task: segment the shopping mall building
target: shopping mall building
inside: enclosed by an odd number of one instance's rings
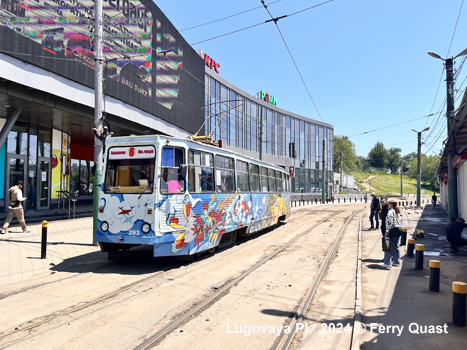
[[[333,126],[307,118],[279,108],[281,98],[262,91],[245,92],[223,79],[219,73],[225,68],[202,51],[192,49],[156,5],[150,1],[104,1],[104,45],[105,67],[103,84],[105,97],[103,111],[115,136],[134,134],[162,134],[185,138],[197,132],[201,126],[200,134],[213,132],[213,139],[222,141],[222,146],[287,168],[294,167],[295,177],[292,181],[292,192],[320,192],[322,181],[323,139],[325,144],[325,180],[332,187]],[[24,180],[23,194],[28,197],[26,211],[45,209],[56,206],[60,191],[68,191],[82,200],[92,200],[92,191],[94,146],[94,59],[92,37],[93,1],[0,0],[0,210],[8,211],[8,189],[19,180]]]

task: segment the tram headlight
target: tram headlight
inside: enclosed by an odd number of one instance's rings
[[[144,234],[148,234],[150,232],[151,228],[151,227],[149,223],[144,223],[142,226],[142,230]]]
[[[105,221],[104,220],[101,224],[101,229],[103,232],[107,232],[109,229],[109,224]]]

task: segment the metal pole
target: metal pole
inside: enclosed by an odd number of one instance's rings
[[[417,206],[420,206],[421,194],[421,133],[423,132],[417,132],[418,134],[418,145],[417,164]]]
[[[20,114],[22,110],[22,108],[15,108],[7,119],[4,126],[3,127],[0,132],[0,149],[1,149],[14,125]]]
[[[102,0],[95,0],[95,15],[94,32],[95,36],[94,41],[95,65],[95,109],[94,118],[95,122],[100,121],[102,124],[103,92],[103,69],[102,65],[103,61],[102,55],[103,17],[103,4]],[[95,136],[94,154],[95,169],[93,191],[93,245],[96,245],[97,223],[99,198],[102,173],[102,164],[103,152],[102,141]],[[95,125],[94,127],[98,129],[103,128],[103,126]]]
[[[342,188],[343,174],[343,165],[342,161],[343,153],[340,153],[340,177],[339,188],[339,192],[342,192]]]
[[[400,176],[401,190],[401,198],[403,195],[403,160],[401,160]]]
[[[261,108],[258,109],[261,111],[260,116],[260,126],[258,138],[259,140],[259,160],[263,160],[263,109]]]
[[[457,181],[456,170],[452,166],[452,161],[455,156],[453,147],[450,146],[451,128],[454,115],[454,81],[453,58],[448,58],[446,61],[446,75],[447,97],[447,139],[446,146],[449,150],[448,155],[448,162],[447,166],[448,170],[448,214],[450,221],[455,221],[458,215],[457,192]]]
[[[325,201],[325,191],[326,187],[325,176],[325,139],[323,139],[323,143],[322,158],[322,203],[326,202]]]

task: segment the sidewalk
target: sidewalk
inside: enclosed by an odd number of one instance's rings
[[[87,217],[78,219],[54,221],[48,223],[47,233],[48,239],[46,259],[41,259],[41,247],[42,225],[27,223],[32,232],[24,234],[17,223],[9,228],[11,232],[0,236],[0,294],[12,289],[17,289],[25,285],[31,286],[35,283],[34,279],[41,276],[41,283],[44,283],[44,275],[50,276],[49,280],[66,277],[73,274],[94,269],[93,264],[97,267],[101,264],[107,264],[107,254],[100,252],[100,247],[92,245],[92,233],[93,217]]]
[[[401,247],[402,266],[386,270],[381,268],[383,253],[381,247],[381,231],[369,230],[369,222],[364,219],[362,234],[362,255],[363,309],[362,321],[366,326],[366,330],[361,337],[361,349],[390,349],[400,346],[430,349],[462,347],[467,338],[467,327],[457,327],[452,322],[452,281],[467,282],[467,249],[455,254],[450,253],[449,244],[445,239],[445,231],[448,224],[447,214],[439,207],[435,211],[430,203],[423,210],[407,209],[408,219],[405,215],[403,224],[408,228],[408,238],[411,238],[416,229],[422,229],[427,233],[426,238],[417,238],[415,244],[424,244],[424,270],[415,270],[415,260],[406,256],[406,246]],[[441,264],[440,292],[429,292],[429,260],[439,260]],[[439,326],[440,333],[430,333],[426,326]]]

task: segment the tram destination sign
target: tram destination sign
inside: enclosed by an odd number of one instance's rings
[[[155,158],[155,151],[154,147],[150,146],[142,146],[138,147],[113,147],[109,149],[109,159],[140,159]]]

